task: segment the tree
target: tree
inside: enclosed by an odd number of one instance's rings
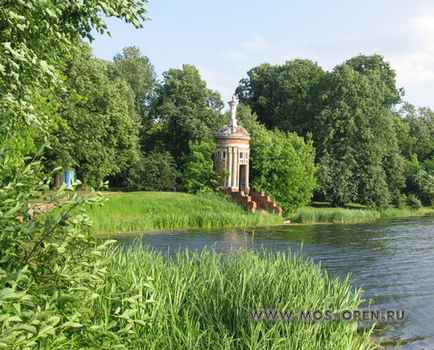
[[[255,191],[264,191],[271,196],[288,212],[308,203],[312,197],[314,189],[316,185],[314,160],[316,155],[311,139],[306,140],[296,134],[277,130],[267,130],[265,126],[256,121],[256,116],[249,107],[240,105],[237,112],[238,123],[244,126],[251,136],[250,145],[250,188]]]
[[[412,141],[411,148],[408,155],[415,154],[420,162],[431,161],[434,157],[434,113],[431,109],[423,107],[418,108],[406,102],[399,111],[401,117],[404,124],[408,126],[409,130],[409,136]]]
[[[12,144],[17,134],[29,133],[28,129],[33,128],[37,129],[39,134],[45,133],[51,120],[46,118],[45,111],[36,109],[34,104],[37,95],[44,96],[60,83],[57,72],[61,59],[69,50],[71,43],[82,37],[92,38],[91,32],[93,28],[97,33],[103,33],[108,29],[100,14],[121,18],[137,27],[143,27],[139,21],[145,19],[146,8],[142,1],[130,0],[126,2],[120,2],[113,0],[98,0],[79,2],[49,0],[45,1],[14,1],[0,0],[0,83],[0,114],[3,118],[0,127],[0,138],[2,144]]]
[[[434,206],[434,174],[431,174],[424,170],[420,170],[414,177],[414,180],[413,180],[417,187],[417,193],[418,197],[422,200],[423,204],[427,205]]]
[[[172,156],[167,151],[162,153],[152,152],[146,156],[141,155],[138,161],[133,164],[129,172],[129,175],[127,181],[128,188],[133,189],[149,191],[160,191],[172,189],[178,175],[177,167]]]
[[[66,91],[62,105],[61,117],[67,124],[51,134],[52,149],[46,155],[52,162],[52,168],[59,166],[64,168],[73,166],[77,168],[78,177],[84,182],[95,186],[109,175],[115,175],[127,170],[132,163],[137,159],[139,122],[135,108],[134,99],[134,93],[128,83],[120,78],[109,80],[108,75],[108,63],[97,59],[92,58],[92,48],[87,44],[83,42],[77,45],[65,63],[64,73],[66,77]]]
[[[404,186],[403,167],[403,160],[397,144],[395,126],[391,112],[392,106],[399,101],[399,93],[394,84],[395,73],[380,55],[369,56],[359,56],[344,63],[326,75],[324,85],[327,89],[324,96],[324,106],[319,116],[315,120],[316,128],[314,134],[314,140],[317,148],[318,178],[321,190],[327,200],[331,201],[333,205],[341,206],[353,200],[376,207],[384,207],[400,197],[400,189]]]
[[[304,136],[311,130],[313,118],[317,114],[319,105],[319,84],[323,78],[324,72],[317,64],[307,60],[296,59],[291,61],[287,61],[284,65],[271,65],[266,63],[256,67],[247,72],[248,78],[242,79],[236,91],[239,99],[242,103],[251,107],[253,113],[257,115],[259,120],[269,129],[278,128],[285,131],[296,132],[300,135]]]
[[[171,69],[163,74],[164,81],[161,85],[157,87],[156,96],[153,106],[153,116],[161,125],[161,133],[158,134],[166,148],[173,156],[177,164],[181,165],[181,156],[189,152],[188,141],[195,140],[199,140],[203,138],[212,136],[218,129],[221,125],[220,121],[221,117],[219,111],[223,108],[223,104],[218,93],[206,88],[206,83],[201,78],[198,69],[193,66],[187,65],[183,65],[183,69]],[[145,137],[144,144],[144,149],[154,148]]]
[[[149,128],[150,121],[149,118],[149,107],[156,82],[156,75],[154,67],[150,62],[149,58],[143,55],[140,51],[140,49],[134,46],[123,48],[123,53],[117,53],[114,57],[114,63],[112,67],[111,76],[112,79],[120,78],[128,82],[135,94],[135,102],[138,114],[145,129]]]
[[[195,140],[189,141],[189,153],[182,158],[183,164],[181,170],[181,188],[189,193],[206,192],[214,192],[221,181],[228,176],[227,170],[220,174],[217,174],[214,169],[215,142],[213,138],[205,138],[199,141]]]

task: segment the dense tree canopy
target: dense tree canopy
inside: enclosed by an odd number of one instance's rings
[[[391,109],[399,100],[400,95],[394,84],[395,72],[384,62],[382,57],[377,55],[369,57],[359,56],[337,67],[326,76],[326,88],[323,108],[317,119],[314,137],[318,152],[318,179],[322,190],[326,198],[336,205],[343,205],[348,202],[355,201],[372,206],[385,207],[397,196],[404,185],[402,159],[399,152]]]
[[[95,185],[102,181],[109,175],[115,175],[127,169],[131,164],[137,160],[139,122],[134,103],[134,92],[126,81],[119,78],[112,80],[108,79],[108,66],[107,62],[92,58],[92,51],[89,45],[85,43],[80,43],[71,51],[71,55],[66,59],[63,72],[66,78],[64,95],[60,113],[61,118],[67,123],[51,134],[51,141],[52,147],[47,157],[52,160],[54,166],[69,167],[76,167],[79,177],[87,183]]]
[[[211,192],[215,191],[220,182],[228,175],[227,173],[217,174],[214,169],[215,140],[212,138],[205,138],[199,141],[189,141],[189,153],[182,158],[183,163],[181,178],[182,184],[181,188],[185,191],[190,193],[205,192]]]
[[[431,109],[422,107],[417,108],[409,103],[405,103],[399,111],[405,125],[407,125],[409,129],[410,147],[407,151],[408,155],[415,154],[420,162],[431,161],[434,157],[434,113]]]
[[[154,90],[157,81],[154,67],[150,62],[149,58],[143,55],[140,51],[140,49],[134,46],[123,48],[123,52],[115,55],[114,59],[114,63],[111,68],[111,78],[120,78],[126,80],[134,92],[135,96],[135,102],[137,110],[143,125],[149,126],[150,122],[149,111],[149,106]]]
[[[303,136],[311,129],[313,120],[318,110],[319,96],[319,84],[324,75],[324,71],[314,62],[307,60],[298,59],[287,62],[282,66],[265,63],[247,72],[248,78],[242,79],[236,92],[241,102],[251,107],[253,113],[257,115],[259,120],[269,129],[278,128],[285,131],[294,131]]]
[[[80,38],[86,37],[92,39],[91,32],[93,28],[99,33],[103,33],[108,29],[100,14],[122,18],[127,22],[132,23],[137,27],[141,27],[140,20],[145,19],[146,8],[142,1],[130,0],[126,2],[121,2],[113,0],[97,0],[80,2],[47,0],[43,1],[16,1],[0,0],[0,96],[1,100],[0,113],[3,116],[0,129],[0,145],[4,143],[12,143],[16,134],[27,132],[26,128],[37,128],[40,133],[46,131],[51,121],[47,118],[46,111],[36,109],[34,103],[38,96],[49,97],[46,91],[53,91],[53,87],[59,83],[57,69],[62,56],[69,51],[72,42]]]
[[[285,211],[289,212],[308,203],[311,199],[316,185],[314,160],[316,154],[311,140],[306,141],[297,134],[278,130],[269,130],[256,120],[256,114],[252,114],[250,108],[246,106],[240,106],[237,113],[239,124],[244,126],[249,132],[251,136],[250,145],[250,186],[253,191],[263,191],[272,196]]]
[[[252,108],[260,120],[269,128],[277,127],[283,130],[295,131],[303,137],[311,133],[316,150],[317,177],[319,185],[318,192],[335,205],[342,205],[348,202],[355,201],[375,207],[383,207],[399,200],[404,183],[404,160],[399,146],[410,148],[409,144],[397,139],[397,135],[405,135],[408,131],[391,111],[401,98],[401,91],[395,87],[395,73],[380,55],[365,56],[359,55],[338,66],[331,72],[325,72],[311,61],[303,60],[288,61],[284,66],[272,66],[265,63],[248,71],[248,78],[241,80],[237,92],[240,99]]]
[[[132,166],[129,172],[127,180],[127,185],[129,189],[151,191],[163,191],[170,190],[175,186],[176,180],[179,174],[173,158],[168,151],[160,152],[154,151],[146,155],[140,155],[138,160]]]
[[[199,140],[204,137],[212,136],[218,129],[221,125],[221,117],[219,111],[223,108],[223,104],[218,93],[207,88],[205,81],[202,80],[198,69],[190,65],[183,65],[183,69],[171,69],[163,74],[164,82],[157,88],[156,97],[153,107],[154,119],[160,123],[160,138],[163,142],[166,148],[174,157],[178,165],[181,163],[181,156],[188,153],[188,141],[193,140]]]

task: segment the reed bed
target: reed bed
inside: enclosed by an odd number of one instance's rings
[[[171,256],[156,252],[139,245],[105,251],[103,258],[107,263],[106,269],[113,278],[107,281],[105,295],[118,299],[121,295],[139,294],[140,298],[149,302],[135,314],[129,330],[137,333],[141,341],[131,345],[130,349],[212,349],[217,350],[228,349],[294,349],[319,350],[332,349],[359,350],[375,348],[369,330],[355,331],[355,323],[340,320],[316,322],[254,321],[249,318],[249,310],[293,310],[295,314],[302,310],[354,310],[359,308],[361,291],[352,287],[348,280],[334,279],[319,266],[291,252],[273,253],[263,249],[258,251],[242,250],[227,256],[222,256],[209,249],[199,252],[188,251]],[[96,299],[91,308],[100,310],[101,326],[113,314],[122,314],[122,304],[131,305],[132,301],[126,298],[120,303],[111,303],[110,298]]]
[[[305,224],[310,223],[347,223],[371,221],[380,218],[393,218],[417,216],[431,215],[434,211],[428,208],[425,208],[417,210],[407,209],[389,208],[381,211],[366,209],[356,209],[334,208],[324,208],[304,207],[299,209],[289,217],[293,223],[301,223]]]
[[[396,218],[403,217],[418,216],[433,215],[434,211],[429,209],[430,208],[424,208],[416,210],[410,209],[389,208],[382,211],[380,211],[380,216],[384,218]]]
[[[318,208],[304,207],[297,210],[291,217],[291,221],[295,223],[345,223],[356,222],[371,221],[380,217],[380,212],[372,210],[358,209],[330,208]]]
[[[88,213],[93,222],[92,233],[126,232],[140,232],[161,229],[192,228],[196,227],[201,228],[247,226],[279,224],[283,223],[282,217],[273,214],[267,215],[254,214],[246,211],[239,205],[228,199],[215,195],[192,195],[184,193],[158,192],[137,192],[108,195],[103,207],[92,208]]]

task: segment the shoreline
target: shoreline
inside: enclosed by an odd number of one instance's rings
[[[90,233],[97,238],[108,237],[112,237],[117,235],[128,236],[150,235],[157,234],[171,233],[175,231],[179,232],[189,230],[214,230],[223,229],[227,230],[230,229],[239,230],[243,229],[246,230],[264,227],[293,226],[305,226],[328,225],[357,224],[372,222],[384,219],[396,219],[428,217],[434,217],[434,209],[429,209],[427,213],[421,214],[401,216],[383,216],[370,220],[343,222],[309,222],[299,223],[293,222],[286,224],[274,224],[250,226],[234,226],[212,227],[188,227],[178,228],[156,229],[149,229],[141,231],[125,231],[103,232]]]
[[[355,224],[369,222],[384,218],[385,219],[430,216],[434,216],[434,208],[424,207],[417,210],[391,208],[381,211],[363,208],[340,208],[308,206],[297,209],[294,213],[283,216],[278,216],[273,214],[265,215],[256,214],[245,211],[241,206],[225,198],[214,195],[192,195],[180,192],[105,192],[106,198],[102,208],[92,208],[86,211],[93,223],[93,227],[88,231],[93,235],[98,237],[122,235],[128,235],[132,236],[142,234],[146,235],[193,229],[201,230],[206,229],[252,229],[256,227],[322,225],[329,224]],[[45,202],[32,204],[38,209],[44,212],[53,204]],[[291,224],[284,224],[286,220],[291,220]],[[79,194],[87,197],[90,193]]]

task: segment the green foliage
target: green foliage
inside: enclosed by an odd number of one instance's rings
[[[405,103],[401,108],[399,112],[403,122],[409,129],[408,137],[410,145],[408,155],[409,158],[413,154],[415,154],[421,163],[434,159],[434,112],[430,109],[421,107],[417,108],[409,103]]]
[[[122,55],[119,53],[114,56],[114,64],[112,65],[110,74],[112,79],[120,78],[128,82],[135,94],[135,102],[137,110],[143,125],[147,128],[150,124],[149,115],[149,107],[156,83],[156,75],[155,70],[148,57],[142,55],[139,48],[132,46],[123,49]]]
[[[341,206],[350,201],[356,201],[375,208],[384,208],[392,204],[397,205],[402,204],[401,196],[403,192],[408,193],[416,191],[418,186],[414,183],[414,177],[417,171],[409,171],[416,157],[420,163],[421,169],[427,170],[432,169],[434,140],[434,113],[428,108],[417,108],[407,103],[398,111],[391,110],[401,100],[402,91],[396,88],[395,73],[381,55],[359,55],[338,66],[331,72],[324,72],[320,67],[308,60],[292,60],[281,66],[263,64],[252,69],[247,73],[248,78],[242,79],[236,91],[240,101],[251,107],[261,121],[270,129],[276,127],[283,130],[294,131],[305,137],[311,132],[316,150],[317,179],[319,184],[317,196],[330,201],[336,206]]]
[[[214,192],[221,181],[227,178],[228,174],[226,171],[221,174],[217,174],[214,170],[215,141],[210,138],[206,138],[199,141],[189,141],[189,153],[182,158],[183,165],[181,169],[181,189],[189,193],[206,192]]]
[[[0,127],[0,140],[7,139],[6,144],[11,144],[16,134],[20,134],[23,130],[27,133],[27,128],[36,128],[40,134],[45,134],[51,121],[44,112],[34,107],[35,95],[44,93],[59,84],[57,70],[62,56],[67,53],[72,43],[79,38],[86,37],[92,40],[91,31],[95,30],[99,33],[106,31],[107,27],[100,15],[121,18],[137,27],[142,27],[139,21],[145,19],[146,8],[143,1],[131,0],[127,2],[119,2],[115,0],[101,0],[74,2],[61,2],[49,0],[45,1],[2,1],[0,8],[0,82],[0,113],[2,120]]]
[[[164,81],[157,89],[156,94],[156,98],[153,104],[153,118],[161,123],[161,128],[163,132],[159,134],[161,137],[166,150],[171,153],[178,165],[181,165],[181,156],[188,153],[188,141],[193,140],[199,140],[205,137],[210,137],[217,131],[220,126],[220,116],[219,111],[223,108],[223,104],[218,93],[206,88],[206,83],[201,78],[198,69],[193,66],[187,65],[183,65],[183,69],[172,69],[163,73]],[[144,140],[145,147],[154,146]]]
[[[100,196],[79,197],[76,192],[62,188],[50,198],[50,205],[44,213],[37,207],[32,208],[36,216],[28,221],[27,202],[40,200],[42,193],[48,190],[47,178],[40,174],[40,162],[35,162],[17,164],[5,148],[0,148],[0,177],[1,181],[0,200],[0,250],[2,254],[0,261],[0,342],[1,348],[16,349],[40,349],[87,348],[110,349],[114,347],[128,349],[132,343],[141,342],[136,329],[149,327],[147,314],[151,312],[148,300],[151,295],[151,288],[144,285],[122,287],[114,291],[112,281],[120,278],[106,268],[108,261],[103,257],[111,242],[107,241],[100,245],[89,235],[84,233],[89,222],[84,206],[94,205],[102,201]],[[109,306],[102,310],[101,303]],[[73,187],[79,186],[79,181]]]
[[[81,42],[75,48],[71,49],[72,55],[66,59],[64,70],[67,90],[61,108],[61,117],[67,124],[53,132],[50,138],[52,148],[46,155],[51,162],[53,167],[76,167],[79,178],[89,185],[96,185],[106,177],[110,175],[115,175],[127,170],[132,163],[137,159],[139,122],[134,101],[134,93],[126,81],[121,79],[109,80],[107,71],[108,67],[106,62],[92,58],[92,50],[88,44]]]
[[[338,206],[353,201],[379,208],[387,207],[393,200],[397,200],[404,185],[403,160],[398,148],[395,130],[395,123],[390,111],[393,104],[398,101],[399,94],[393,84],[395,74],[381,56],[376,55],[371,57],[360,56],[348,61],[327,74],[325,84],[324,107],[317,120],[314,138],[317,147],[318,177],[321,191],[327,200]]]
[[[306,204],[310,201],[316,184],[314,176],[315,172],[314,162],[315,154],[312,141],[307,141],[293,133],[287,133],[277,130],[273,131],[267,130],[264,126],[257,123],[250,123],[248,131],[251,135],[250,148],[251,146],[250,159],[250,187],[255,191],[263,191],[272,196],[285,211],[292,211],[301,206]]]
[[[280,215],[259,215],[245,211],[241,206],[226,198],[217,194],[210,193],[194,195],[180,192],[137,192],[107,195],[108,201],[101,207],[96,207],[88,212],[93,224],[90,232],[97,233],[140,232],[161,229],[176,229],[202,227],[202,228],[248,226],[282,224],[284,220]]]
[[[178,175],[177,167],[172,156],[167,152],[160,153],[156,152],[152,152],[146,156],[141,156],[138,162],[134,163],[129,172],[127,183],[128,188],[133,189],[149,191],[159,191],[172,189]]]
[[[407,199],[409,207],[415,210],[417,210],[421,208],[422,206],[422,204],[420,200],[417,196],[413,194],[409,194],[407,197]]]
[[[433,207],[434,205],[434,175],[427,172],[421,169],[415,176],[413,181],[417,187],[418,193],[420,198],[425,205],[429,205]]]
[[[262,249],[258,251],[242,250],[225,257],[208,248],[201,252],[188,250],[172,256],[152,251],[145,246],[133,245],[108,252],[103,256],[108,262],[107,269],[125,280],[125,285],[137,286],[139,277],[151,273],[154,296],[152,327],[141,329],[140,334],[143,344],[132,345],[130,349],[214,349],[218,350],[247,349],[267,350],[290,349],[320,350],[329,349],[368,350],[374,346],[369,327],[356,332],[354,322],[345,322],[338,320],[331,322],[282,322],[252,321],[248,313],[257,310],[291,310],[298,315],[301,310],[330,310],[334,312],[359,309],[361,290],[351,287],[348,278],[344,280],[333,278],[319,266],[291,252],[275,253]]]
[[[324,71],[314,62],[307,60],[298,59],[289,61],[281,66],[275,66],[265,63],[252,69],[247,72],[248,78],[241,80],[236,92],[241,102],[251,108],[253,113],[258,116],[258,120],[270,129],[278,128],[285,131],[295,132],[304,136],[311,130],[314,116],[318,113],[319,90],[319,84],[324,75]]]
[[[69,52],[73,42],[86,35],[89,39],[92,28],[101,33],[107,28],[99,14],[122,18],[138,27],[146,9],[143,2],[132,0],[125,2],[102,0],[79,2],[45,1],[2,1],[0,8],[0,107],[1,122],[0,133],[0,184],[0,305],[0,347],[11,349],[61,349],[96,348],[100,349],[127,348],[133,343],[140,343],[135,329],[148,326],[144,313],[148,313],[147,287],[142,284],[140,288],[127,288],[113,295],[106,281],[116,277],[106,270],[107,261],[101,258],[110,241],[98,246],[92,237],[83,233],[89,222],[82,205],[99,203],[97,197],[80,197],[74,192],[65,193],[65,185],[50,199],[50,206],[44,214],[38,207],[32,208],[37,217],[28,221],[27,205],[30,200],[39,200],[42,193],[48,190],[50,174],[42,176],[40,162],[16,157],[14,141],[16,137],[24,139],[35,131],[42,140],[46,135],[52,119],[46,105],[55,99],[51,95],[60,84],[58,73],[61,58]],[[97,305],[102,302],[113,307],[102,310]]]

